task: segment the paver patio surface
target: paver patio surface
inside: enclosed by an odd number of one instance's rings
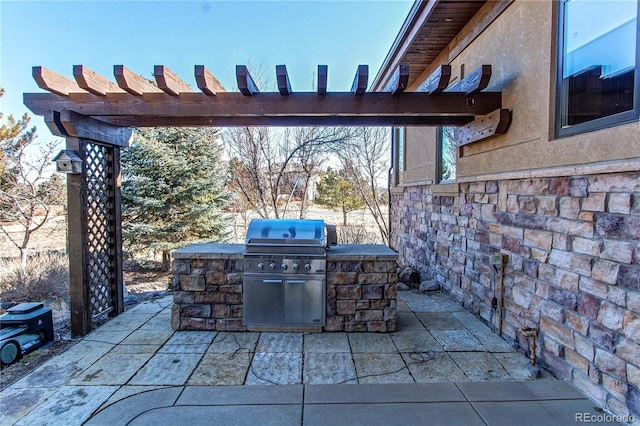
[[[427,417],[430,424],[452,424],[452,416],[467,424],[500,424],[511,413],[506,407],[521,400],[506,397],[497,401],[491,397],[492,387],[483,395],[481,385],[522,387],[533,386],[537,389],[561,389],[560,393],[512,409],[523,415],[551,401],[549,413],[567,420],[563,403],[572,409],[593,410],[594,404],[566,383],[554,379],[547,373],[537,380],[522,382],[530,378],[527,358],[513,349],[487,326],[445,295],[399,291],[397,332],[391,333],[309,333],[172,331],[170,327],[171,297],[145,302],[106,323],[71,347],[0,393],[1,425],[23,424],[74,425],[88,421],[92,424],[165,424],[171,421],[193,424],[237,424],[273,424],[377,424],[371,418],[379,419],[380,424],[422,424]],[[427,399],[437,387],[451,397],[436,401]],[[344,398],[335,400],[319,393],[322,389]],[[476,392],[471,400],[465,392]],[[324,416],[331,412],[331,422]]]

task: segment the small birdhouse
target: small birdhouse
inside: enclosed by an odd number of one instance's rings
[[[53,160],[56,164],[56,171],[64,173],[77,174],[82,173],[82,160],[74,151],[68,150],[62,150]]]

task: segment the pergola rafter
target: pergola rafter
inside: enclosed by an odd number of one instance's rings
[[[53,71],[41,66],[35,66],[32,70],[32,75],[38,87],[60,96],[67,96],[73,93],[87,93],[87,91],[81,88],[76,82],[65,77]]]
[[[161,65],[156,65],[154,68],[154,75],[159,88],[169,95],[178,96],[182,93],[191,93],[195,91],[192,88],[171,71],[168,67]]]
[[[114,65],[114,76],[119,86],[127,92],[136,96],[141,96],[146,93],[160,93],[163,91],[152,84],[143,77],[135,73],[123,65]]]
[[[83,65],[73,65],[73,75],[79,87],[89,92],[99,96],[104,96],[108,93],[125,93],[125,90],[122,89],[116,84],[106,78]]]
[[[320,95],[326,95],[327,93],[328,70],[328,65],[318,65],[317,86],[317,93]]]
[[[211,96],[215,96],[219,92],[226,92],[226,90],[223,86],[207,68],[203,65],[196,65],[194,72],[197,86],[201,91],[207,95]]]
[[[368,65],[359,65],[351,88],[351,92],[357,95],[363,95],[366,91],[368,84]]]
[[[407,87],[410,74],[409,73],[409,65],[401,64],[397,68],[392,77],[387,87],[390,92],[394,95],[399,95],[403,93]]]
[[[422,92],[426,92],[432,95],[436,95],[442,93],[446,89],[449,84],[450,79],[451,75],[451,65],[446,64],[438,67],[436,69],[424,82],[418,89],[417,91]]]
[[[286,96],[292,93],[291,85],[290,82],[287,70],[285,65],[276,65],[276,75],[278,88],[280,95]]]
[[[260,92],[259,88],[253,79],[248,69],[245,65],[236,65],[236,77],[238,88],[243,96],[251,96],[255,94]]]

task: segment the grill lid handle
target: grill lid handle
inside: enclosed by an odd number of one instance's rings
[[[337,244],[337,236],[336,225],[326,224],[326,247],[328,248],[331,246],[336,246]]]

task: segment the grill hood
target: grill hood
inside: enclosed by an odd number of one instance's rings
[[[290,219],[252,219],[247,230],[246,240],[246,244],[265,243],[289,244],[304,245],[324,245],[325,234],[325,230],[324,220]]]
[[[248,227],[245,242],[247,252],[299,252],[303,251],[316,252],[323,252],[327,242],[325,231],[325,224],[323,220],[300,219],[252,219]],[[331,237],[329,243],[335,244]]]

